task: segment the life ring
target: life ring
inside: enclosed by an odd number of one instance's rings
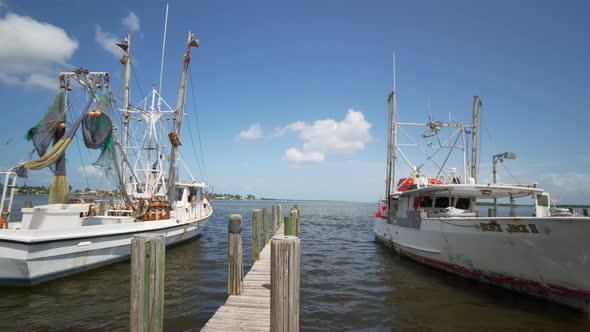
[[[399,182],[398,180],[397,191],[401,192],[405,192],[408,188],[414,184],[413,182],[413,178],[409,177],[410,178],[400,178]]]
[[[443,182],[435,178],[429,178],[428,181],[429,184],[442,185],[443,183]]]

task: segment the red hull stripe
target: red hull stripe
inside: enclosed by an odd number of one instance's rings
[[[491,274],[482,272],[482,271],[470,269],[457,265],[432,259],[409,252],[400,248],[402,253],[418,261],[431,266],[475,279],[486,279],[493,282],[513,285],[536,293],[551,292],[558,293],[570,297],[574,297],[584,299],[590,299],[590,291],[570,288],[552,283],[542,284],[536,281],[526,280],[499,274]],[[382,241],[387,242],[391,245],[391,241],[380,236],[376,236]]]

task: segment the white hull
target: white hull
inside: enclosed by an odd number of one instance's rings
[[[131,240],[136,233],[165,233],[167,246],[199,236],[210,214],[204,218],[190,222],[181,222],[174,219],[146,222],[137,222],[125,224],[89,226],[75,229],[43,230],[25,231],[19,230],[11,231],[5,230],[0,235],[0,285],[29,286],[53,279],[92,269],[129,258]]]
[[[550,300],[590,313],[590,217],[554,217],[542,218],[536,217],[514,218],[501,218],[404,218],[390,224],[379,218],[375,223],[374,229],[377,239],[392,247],[398,252],[422,263],[466,277],[493,284]]]

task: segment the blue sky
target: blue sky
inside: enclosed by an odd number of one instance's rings
[[[514,150],[519,157],[504,164],[519,182],[536,182],[568,203],[590,203],[590,158],[587,131],[590,115],[585,99],[590,91],[588,45],[590,4],[583,1],[556,2],[538,1],[455,1],[442,4],[436,1],[301,1],[288,3],[228,1],[171,1],[163,89],[164,98],[175,105],[187,30],[194,31],[202,46],[193,52],[191,65],[208,182],[219,192],[286,198],[374,201],[383,196],[387,132],[387,96],[392,87],[392,50],[396,49],[398,106],[401,121],[427,121],[427,99],[433,117],[445,120],[451,111],[456,121],[469,122],[473,95],[478,95],[484,103],[483,146],[479,182],[489,182],[492,154]],[[62,1],[47,2],[0,0],[0,91],[4,128],[0,135],[0,143],[13,139],[2,151],[1,168],[7,168],[26,158],[31,146],[21,138],[45,111],[55,91],[49,87],[59,71],[79,66],[113,73],[114,89],[119,89],[124,73],[117,56],[100,44],[114,36],[117,40],[131,31],[137,81],[133,78],[132,97],[136,102],[141,97],[138,82],[144,94],[158,82],[165,2],[111,1],[90,2]],[[68,153],[70,181],[74,187],[84,188],[88,183],[80,171],[80,153],[88,164],[95,157],[74,148]],[[185,134],[183,152],[188,163],[196,166],[195,156]],[[42,172],[29,178],[28,183],[49,185],[47,174]],[[196,137],[191,94],[189,90],[186,109]],[[34,40],[34,53],[9,38]],[[514,182],[503,167],[499,169],[500,181]],[[90,175],[91,186],[101,182]],[[201,178],[197,166],[192,173]]]

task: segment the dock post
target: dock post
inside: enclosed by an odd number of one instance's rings
[[[278,210],[278,227],[282,227],[281,226],[283,222],[283,215],[282,206],[279,204],[277,208]]]
[[[274,205],[272,207],[272,234],[275,235],[278,229],[278,206]]]
[[[163,331],[164,286],[165,258],[165,238],[163,234],[138,234],[133,237],[131,244],[131,303],[130,330],[134,332],[139,331]]]
[[[242,243],[242,216],[239,214],[231,214],[228,219],[228,295],[238,295],[242,293],[243,289],[243,266]]]
[[[590,215],[589,210],[588,208],[584,208],[583,210],[583,214],[584,216],[588,216]]]
[[[291,215],[289,216],[285,216],[284,219],[284,234],[290,236],[297,236],[296,230],[296,220],[295,216]]]
[[[253,263],[254,263],[260,259],[260,224],[261,210],[256,208],[253,212],[252,223],[252,237],[253,253],[252,257]]]
[[[267,209],[266,207],[262,209],[263,228],[264,238],[263,244],[264,243],[263,247],[267,247],[266,246],[269,242],[269,224],[268,207]]]
[[[22,207],[27,208],[32,208],[33,206],[32,200],[27,200],[25,201],[24,202],[24,206]]]
[[[295,236],[300,237],[300,229],[299,220],[300,220],[299,216],[299,212],[298,208],[294,206],[290,211],[290,216],[296,217],[295,218]]]
[[[299,331],[300,268],[300,242],[299,238],[291,236],[280,236],[271,238],[271,300],[270,331],[275,331],[279,332],[288,331]]]

